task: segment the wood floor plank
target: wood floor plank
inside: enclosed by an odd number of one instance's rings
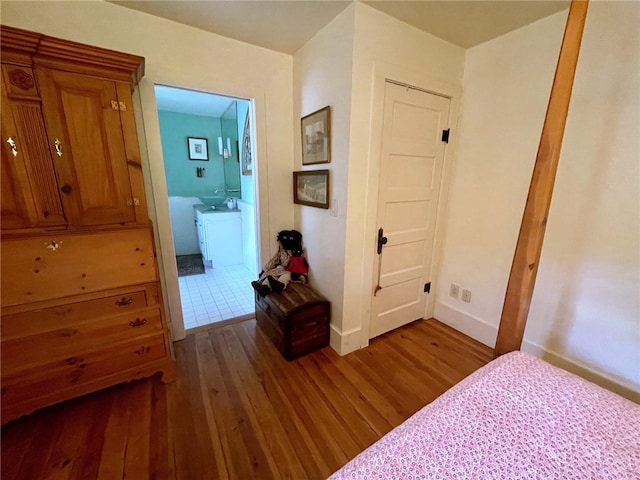
[[[266,336],[258,329],[257,341],[264,347],[260,351],[265,355],[272,366],[272,371],[277,375],[278,381],[282,387],[292,398],[292,404],[296,410],[297,414],[313,437],[314,443],[321,452],[321,456],[326,462],[330,472],[335,470],[334,466],[343,464],[348,458],[341,447],[339,439],[332,435],[332,429],[325,425],[326,416],[318,414],[318,401],[310,399],[308,391],[302,389],[298,378],[294,375],[298,369],[298,361],[286,362],[277,350],[272,348]]]
[[[276,406],[268,398],[264,389],[264,374],[261,368],[254,368],[243,349],[234,327],[228,327],[223,333],[235,372],[233,378],[237,380],[236,384],[240,387],[243,393],[242,400],[248,411],[252,410],[252,417],[257,421],[259,426],[256,430],[263,445],[263,449],[271,454],[274,469],[279,477],[289,479],[305,479],[306,475],[299,461],[283,427],[275,411]]]
[[[177,382],[164,385],[159,376],[113,387],[42,410],[2,427],[1,458],[2,480],[79,479],[119,480],[128,479],[179,480],[222,479],[324,479],[363,449],[461,379],[493,358],[491,349],[434,320],[419,321],[374,339],[368,348],[341,357],[328,347],[288,363],[252,320],[192,334],[174,345],[177,365]]]
[[[98,471],[102,454],[104,447],[104,433],[109,418],[115,394],[114,389],[109,389],[107,396],[100,393],[90,395],[96,402],[94,411],[89,421],[88,427],[84,439],[83,449],[80,450],[80,456],[74,464],[69,479],[95,480],[98,476]]]
[[[257,335],[255,323],[246,322],[233,328],[241,328],[244,333],[239,338],[248,357],[256,369],[261,371],[265,393],[273,404],[278,407],[275,411],[305,472],[308,479],[324,478],[332,472],[325,460],[326,456],[322,449],[317,446],[313,436],[302,417],[298,413],[296,407],[300,403],[291,395],[286,393],[286,388],[281,385],[273,368],[263,368],[269,364],[263,354],[263,349],[267,347],[268,340]],[[263,348],[260,348],[262,342]]]
[[[208,336],[200,336],[196,338],[196,346],[198,355],[200,379],[201,391],[203,399],[203,403],[212,447],[216,460],[216,464],[217,478],[222,480],[229,478],[229,472],[225,462],[224,448],[221,434],[223,430],[216,419],[214,411],[218,409],[216,399],[216,395],[218,391],[215,385],[215,377],[210,374],[207,368],[202,368],[211,362],[213,358],[213,350]]]
[[[129,417],[136,401],[134,385],[130,384],[124,384],[118,388],[118,394],[114,397],[109,418],[103,433],[103,450],[98,471],[98,480],[105,480],[122,479],[124,474],[125,452],[127,441],[127,437]]]
[[[390,429],[390,425],[365,401],[355,389],[331,363],[326,357],[319,355],[302,357],[299,362],[314,382],[318,394],[326,399],[327,404],[331,406],[344,425],[355,433],[354,437],[360,451],[373,443]]]
[[[175,386],[175,382],[169,385],[165,385],[156,379],[156,381],[150,382],[152,386],[151,397],[151,412],[150,429],[149,433],[150,439],[149,480],[175,480],[175,467],[173,455],[169,455],[170,449],[170,441],[172,434],[169,426],[168,417],[168,405],[167,398],[170,393],[168,390]]]
[[[257,430],[259,426],[252,413],[242,402],[242,393],[234,382],[232,361],[221,334],[210,335],[222,377],[230,402],[231,409],[235,423],[235,428],[231,431],[235,434],[229,437],[236,443],[243,443],[248,453],[247,459],[250,463],[251,471],[250,476],[239,478],[252,478],[267,479],[274,478],[276,468],[273,462],[270,452],[265,452],[260,446],[262,440],[259,436]]]
[[[150,469],[150,436],[149,436],[151,417],[151,393],[153,389],[151,382],[139,382],[135,385],[137,401],[129,416],[127,432],[127,440],[125,449],[124,478],[143,478],[147,476]]]
[[[177,480],[195,480],[209,478],[210,472],[217,470],[210,440],[199,380],[197,352],[195,346],[197,339],[193,336],[187,336],[185,340],[175,343],[176,356],[180,359],[177,364],[176,396],[173,400],[174,404],[170,405],[171,411],[180,415],[171,415],[174,440],[174,455]]]
[[[236,410],[233,405],[233,399],[228,395],[227,389],[210,336],[207,333],[198,337],[199,357],[201,361],[201,369],[208,394],[209,410],[213,415],[217,432],[213,432],[218,438],[223,454],[218,463],[222,465],[228,473],[228,478],[251,478],[253,474],[252,464],[249,460],[249,453],[240,437]],[[220,478],[225,478],[223,472]]]

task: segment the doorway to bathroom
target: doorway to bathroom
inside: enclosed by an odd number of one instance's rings
[[[251,157],[251,106],[249,100],[156,84],[155,90],[168,196],[170,217],[175,251],[183,318],[186,331],[206,327],[213,323],[240,320],[254,316],[254,292],[250,282],[257,277],[257,258],[255,188]]]

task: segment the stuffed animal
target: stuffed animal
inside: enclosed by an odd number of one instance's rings
[[[307,262],[302,253],[302,234],[295,230],[284,230],[279,232],[277,238],[279,246],[278,252],[274,256],[264,267],[257,281],[251,282],[252,287],[263,297],[272,292],[278,292],[284,290],[290,281],[306,283],[309,268]]]

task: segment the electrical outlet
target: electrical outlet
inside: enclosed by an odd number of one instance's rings
[[[461,298],[463,302],[470,303],[471,301],[471,293],[469,290],[463,289]]]
[[[450,290],[449,295],[454,298],[458,298],[459,292],[459,286],[455,284],[451,284],[450,286]]]

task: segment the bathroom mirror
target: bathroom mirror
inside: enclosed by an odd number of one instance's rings
[[[229,107],[220,118],[223,148],[223,153],[224,179],[226,192],[226,196],[240,198],[241,194],[240,168],[238,146],[237,101],[233,101]]]

